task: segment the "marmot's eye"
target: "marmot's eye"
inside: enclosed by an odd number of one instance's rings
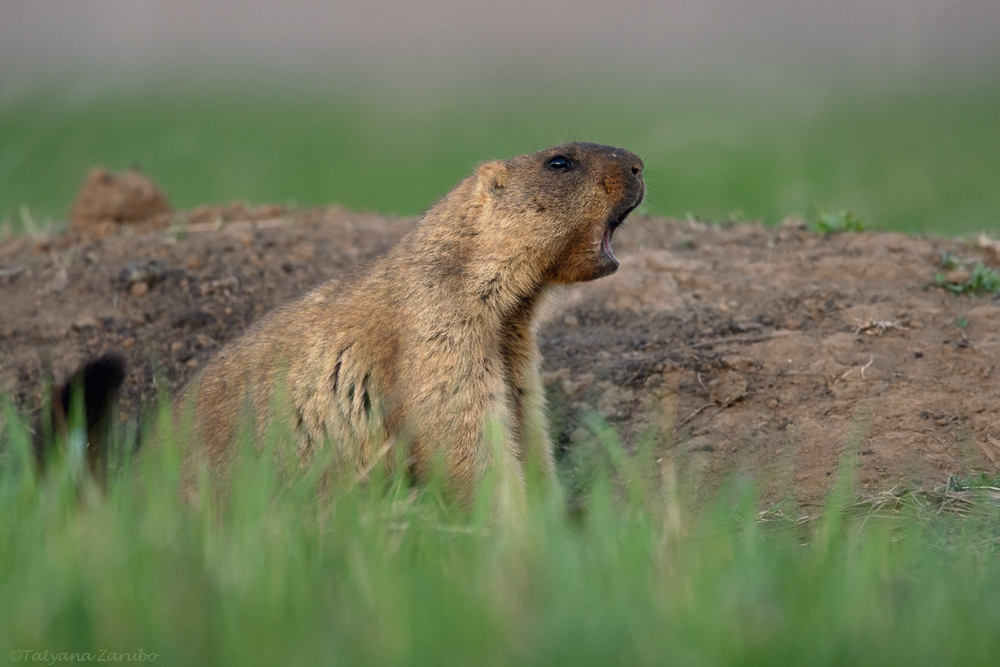
[[[561,172],[568,172],[571,168],[571,162],[565,156],[559,155],[550,159],[546,164],[546,168],[552,171]]]

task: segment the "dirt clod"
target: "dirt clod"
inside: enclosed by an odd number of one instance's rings
[[[103,167],[95,167],[89,173],[75,200],[69,215],[69,230],[87,235],[100,237],[115,233],[119,225],[131,223],[150,221],[162,214],[169,214],[172,209],[164,193],[154,182],[137,170],[114,173]]]

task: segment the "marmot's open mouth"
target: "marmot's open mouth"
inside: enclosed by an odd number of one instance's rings
[[[613,252],[611,244],[613,235],[616,229],[622,225],[627,217],[641,202],[643,197],[641,192],[636,201],[615,215],[607,222],[601,245],[603,253],[617,265],[617,260]]]

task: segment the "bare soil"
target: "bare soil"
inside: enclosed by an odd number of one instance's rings
[[[617,275],[556,294],[540,336],[553,425],[562,455],[590,441],[595,412],[612,425],[629,448],[652,441],[660,464],[708,493],[731,474],[751,474],[761,483],[765,503],[791,498],[801,503],[821,502],[845,461],[856,467],[856,491],[861,494],[945,484],[950,476],[1000,471],[1000,372],[1000,300],[951,293],[933,284],[942,251],[997,266],[995,250],[959,240],[874,232],[818,235],[793,222],[773,229],[752,223],[718,225],[638,217],[616,235]],[[169,213],[159,201],[140,222],[77,221],[66,234],[12,238],[0,244],[0,389],[27,411],[40,405],[47,366],[61,380],[88,357],[113,349],[125,354],[131,366],[122,400],[132,412],[152,402],[164,386],[175,392],[223,345],[268,310],[322,282],[358,269],[392,245],[414,222],[329,208],[306,210],[236,204]]]

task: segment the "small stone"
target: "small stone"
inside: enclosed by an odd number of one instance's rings
[[[165,277],[166,271],[160,262],[156,260],[151,260],[144,263],[132,262],[121,271],[118,277],[118,281],[123,284],[128,285],[142,282],[151,287],[159,282]]]
[[[74,322],[73,329],[80,331],[95,328],[98,326],[98,322],[96,318],[92,316],[83,316]]]
[[[756,362],[754,360],[738,355],[728,355],[722,358],[722,364],[729,369],[734,371],[747,370],[756,366]]]
[[[946,272],[944,275],[945,282],[949,284],[962,284],[968,282],[971,277],[971,273],[967,269],[961,268],[957,268]]]
[[[216,341],[209,336],[202,333],[195,334],[195,338],[198,343],[203,349],[213,347],[216,345]]]
[[[574,328],[579,326],[579,322],[578,318],[572,315],[567,315],[563,321],[564,325],[568,328]]]
[[[234,276],[229,276],[228,278],[212,281],[208,283],[204,283],[199,286],[199,291],[201,296],[206,296],[210,294],[225,294],[229,295],[239,287],[239,280]]]
[[[174,312],[171,317],[171,325],[174,327],[184,327],[186,326],[194,328],[204,327],[214,323],[215,317],[203,310],[195,309],[183,309]]]
[[[709,391],[709,400],[720,405],[729,405],[741,399],[747,395],[748,387],[748,381],[741,375],[733,371],[726,371],[709,382],[707,387]]]
[[[683,442],[682,448],[689,452],[713,452],[715,449],[714,445],[708,437],[704,436],[699,436],[691,439],[684,443]]]
[[[148,293],[150,288],[148,284],[144,282],[138,282],[133,284],[130,288],[129,292],[132,297],[139,298],[144,296]]]

